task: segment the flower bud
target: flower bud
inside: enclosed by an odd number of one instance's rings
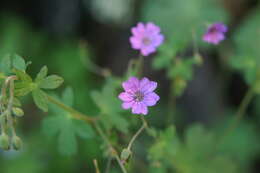
[[[123,152],[122,150],[120,157],[122,158],[120,159],[124,161],[128,160],[132,153],[129,149],[123,149]]]
[[[13,107],[12,110],[15,115],[19,117],[20,117],[24,115],[24,111],[22,109],[17,107]]]
[[[202,65],[203,61],[203,60],[200,54],[198,53],[196,53],[194,57],[196,65],[197,64],[198,65]]]
[[[15,150],[18,150],[22,148],[22,140],[17,136],[13,136],[12,139],[12,145]]]
[[[4,150],[9,150],[10,149],[10,145],[8,144],[10,144],[9,140],[9,136],[4,133],[2,133],[2,135],[0,137],[0,148],[2,148]]]
[[[181,96],[181,95],[184,91],[187,85],[187,81],[180,78],[177,78],[174,83],[174,86],[173,86],[175,90],[174,91],[175,96]]]

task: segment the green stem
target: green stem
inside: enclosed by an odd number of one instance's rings
[[[138,59],[137,62],[137,76],[140,77],[142,76],[143,70],[144,61],[144,57],[140,54]]]
[[[115,150],[105,134],[99,125],[98,122],[94,122],[93,125],[96,129],[100,136],[101,136],[108,146],[112,154],[112,157],[113,155],[116,159],[123,173],[127,173],[127,172],[123,164],[120,159],[116,150]]]
[[[170,91],[168,103],[168,115],[166,119],[167,120],[167,124],[171,124],[173,120],[173,116],[175,108],[176,100],[175,101],[176,97],[174,93],[174,80],[171,80]]]
[[[92,124],[95,128],[98,133],[108,146],[111,151],[112,155],[116,158],[119,165],[123,173],[127,173],[127,172],[123,164],[122,164],[116,151],[112,145],[103,131],[96,120],[98,120],[97,119],[89,117],[90,116],[85,115],[74,109],[64,104],[58,100],[48,95],[47,96],[48,100],[52,103],[58,106],[72,114],[72,117],[73,115],[75,119],[82,120],[88,123],[92,123]]]
[[[97,160],[95,158],[93,161],[95,167],[96,173],[100,173],[100,171]]]
[[[235,118],[231,125],[230,125],[222,137],[223,139],[230,135],[232,132],[237,126],[245,113],[248,106],[254,95],[254,85],[252,85],[247,92],[242,101],[235,115]],[[221,139],[220,141],[222,141]]]
[[[88,122],[93,122],[98,119],[94,118],[93,118],[82,113],[64,104],[60,101],[51,96],[46,94],[47,97],[49,101],[50,102],[58,106],[68,112],[72,114],[72,117],[73,115],[75,119],[82,120]]]
[[[140,128],[134,135],[130,141],[127,148],[129,150],[131,150],[131,148],[133,144],[136,139],[141,133],[146,127],[147,129],[147,123],[143,117],[142,118],[142,122],[143,122],[141,127]]]

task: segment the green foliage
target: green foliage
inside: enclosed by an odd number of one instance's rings
[[[0,67],[1,72],[5,72],[3,73],[8,74],[11,72],[11,67],[12,63],[11,65],[11,59],[9,54],[8,54],[3,57],[1,62]]]
[[[217,137],[216,131],[207,131],[199,124],[194,124],[186,130],[183,141],[177,136],[173,127],[169,127],[164,131],[160,133],[155,142],[149,149],[149,159],[152,161],[151,166],[151,173],[159,173],[168,170],[186,173],[190,173],[225,172],[227,173],[238,172],[245,169],[248,165],[248,161],[253,158],[255,152],[259,151],[256,140],[257,138],[255,132],[251,128],[249,124],[243,124],[227,139],[220,138],[223,142],[222,144]]]
[[[104,127],[108,130],[115,128],[120,131],[126,133],[127,133],[129,124],[126,119],[122,116],[123,109],[120,106],[120,101],[117,97],[118,92],[116,92],[118,87],[120,86],[120,80],[114,79],[116,78],[108,77],[104,86],[100,92],[98,91],[93,91],[91,95],[95,103],[96,103],[100,110],[101,121],[103,122]]]
[[[13,57],[14,57],[13,60],[13,64],[14,68],[19,69],[17,70],[25,71],[26,69],[26,64],[24,59],[18,55],[16,54],[14,54]]]
[[[238,29],[233,36],[234,41],[235,45],[235,54],[230,60],[230,65],[235,69],[241,72],[243,75],[245,79],[248,84],[251,84],[256,80],[259,66],[260,62],[260,51],[259,47],[260,43],[260,35],[259,31],[260,21],[260,17],[259,6],[252,14],[245,19],[244,20],[241,25]]]
[[[211,23],[213,22],[220,21],[224,22],[227,18],[227,14],[221,6],[220,1],[214,0],[192,0],[194,1],[186,0],[165,0],[161,1],[155,0],[145,0],[144,7],[142,12],[144,21],[152,21],[157,24],[162,28],[162,32],[166,35],[166,39],[170,39],[172,43],[178,45],[178,51],[186,47],[188,43],[192,41],[192,33],[194,32],[195,35],[201,35],[207,23]]]
[[[63,79],[60,77],[56,75],[51,75],[49,76],[48,76],[39,83],[39,87],[45,89],[54,89],[58,87],[63,83]]]
[[[48,110],[48,99],[45,93],[40,89],[36,89],[32,91],[32,94],[34,102],[38,108],[40,108],[42,111],[47,112]]]
[[[51,111],[53,114],[43,120],[42,128],[44,133],[48,136],[56,136],[58,133],[58,146],[60,153],[64,154],[65,155],[71,155],[76,153],[77,149],[77,143],[76,136],[80,137],[81,138],[86,139],[90,138],[94,136],[94,132],[90,126],[90,125],[84,122],[85,121],[75,120],[72,116],[72,115],[57,107],[52,106]],[[73,92],[71,88],[67,88],[63,93],[61,101],[62,101],[69,106],[73,106]]]
[[[34,86],[36,86],[36,87],[32,92],[32,94],[34,101],[38,108],[39,108],[45,112],[49,111],[48,110],[48,99],[46,95],[42,89],[54,89],[58,87],[63,83],[63,79],[60,77],[56,75],[53,75],[47,76],[48,70],[46,66],[43,66],[37,75],[35,81]]]
[[[170,67],[168,71],[168,75],[170,79],[179,78],[184,79],[182,80],[187,80],[187,81],[192,79],[193,71],[193,65],[196,64],[195,59],[191,58],[186,58],[188,59],[176,59],[175,63]]]

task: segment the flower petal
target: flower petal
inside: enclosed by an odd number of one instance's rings
[[[151,22],[149,22],[146,24],[146,28],[148,32],[152,34],[156,34],[160,33],[160,27],[157,26]]]
[[[134,102],[132,101],[130,102],[125,102],[121,104],[123,105],[121,105],[123,109],[128,109],[132,107]]]
[[[135,77],[130,77],[128,80],[122,83],[122,87],[123,87],[125,91],[132,93],[137,91],[139,87],[139,80]]]
[[[135,114],[142,114],[146,115],[148,112],[147,106],[141,102],[135,102],[132,106],[132,113]]]
[[[152,42],[153,46],[157,47],[162,44],[164,40],[164,36],[161,34],[160,34],[155,37],[154,38]]]
[[[130,36],[130,42],[133,49],[140,49],[142,45],[142,43],[140,38],[136,36],[132,36],[131,38]]]
[[[123,101],[128,102],[133,100],[133,98],[131,94],[126,92],[121,92],[123,93],[120,93],[118,97],[120,98],[118,99],[121,99]]]
[[[155,52],[156,50],[154,46],[142,46],[141,49],[141,53],[143,56],[147,56]]]
[[[225,37],[223,33],[222,33],[216,32],[218,33],[207,33],[203,36],[203,40],[209,43],[216,44],[214,45],[219,44],[219,42],[225,39]]]
[[[143,78],[140,82],[140,89],[143,93],[147,93],[151,92],[155,90],[157,86],[157,83],[153,81],[149,81],[147,78]]]
[[[160,98],[156,93],[152,92],[150,93],[149,93],[144,96],[143,103],[148,106],[154,106]]]

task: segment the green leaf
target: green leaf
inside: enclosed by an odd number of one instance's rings
[[[154,69],[160,69],[169,67],[172,63],[175,58],[176,54],[176,49],[174,45],[173,46],[168,42],[159,47],[158,51],[159,53],[154,59],[153,64],[152,64]]]
[[[196,150],[197,151],[196,153],[200,155],[209,153],[212,151],[212,147],[210,146],[214,146],[215,142],[216,142],[214,137],[212,133],[208,133],[203,127],[201,124],[194,124],[189,128],[188,128],[185,134],[185,140],[187,149],[190,151]],[[199,139],[201,140],[198,140]]]
[[[71,106],[73,105],[74,95],[73,91],[71,87],[67,87],[63,92],[62,96],[62,100],[66,105]]]
[[[104,126],[109,130],[113,128],[115,128],[122,132],[126,133],[128,130],[129,123],[121,113],[125,111],[121,108],[120,101],[117,97],[117,89],[119,85],[118,86],[117,80],[112,78],[108,78],[101,92],[95,91],[91,92],[92,99],[93,99],[96,104],[100,109],[102,118],[101,119],[103,123]]]
[[[6,74],[10,73],[11,71],[11,61],[10,54],[6,54],[8,55],[5,55],[2,59],[0,66],[0,70]]]
[[[16,54],[15,54],[11,57],[13,57],[13,67],[19,70],[24,71],[26,70],[26,64],[24,59],[20,56]]]
[[[192,79],[193,71],[194,60],[193,58],[189,58],[187,59],[177,59],[176,61],[170,69],[169,68],[168,74],[169,78],[171,78],[172,79],[177,77],[182,79],[185,80],[190,80]]]
[[[85,122],[78,120],[74,120],[73,122],[75,130],[75,133],[82,138],[90,138],[94,136],[94,134],[95,134],[90,125]]]
[[[20,97],[20,96],[24,96],[28,94],[36,88],[36,86],[32,83],[30,83],[22,81],[20,82],[16,82],[15,85],[15,96]]]
[[[258,7],[249,15],[247,17],[238,29],[234,34],[233,36],[234,42],[235,47],[234,56],[231,57],[229,62],[231,66],[232,67],[242,73],[245,79],[248,84],[252,84],[256,79],[257,73],[259,72],[260,60],[260,51],[259,47],[260,43],[260,34],[259,30],[260,22],[260,13],[259,11],[260,7]]]
[[[40,108],[42,111],[47,112],[48,110],[48,99],[46,95],[43,91],[39,89],[36,89],[32,91],[32,94],[34,102],[38,108]]]
[[[76,137],[74,131],[73,126],[71,126],[70,122],[68,122],[64,124],[63,123],[64,127],[60,132],[58,139],[59,147],[58,147],[60,152],[65,155],[71,155],[76,153],[77,149],[77,144]]]
[[[45,89],[54,89],[60,86],[63,82],[64,81],[63,78],[60,77],[56,75],[51,75],[47,77],[40,82],[39,87]]]
[[[149,155],[150,159],[154,160],[158,160],[166,158],[170,158],[175,156],[180,146],[180,142],[176,134],[175,128],[173,126],[169,126],[165,131],[160,132],[159,137],[156,138],[156,140],[155,144],[153,144],[149,150]]]
[[[35,82],[38,82],[36,83],[40,82],[47,76],[48,70],[47,66],[43,66],[39,72],[36,77]]]
[[[71,114],[60,108],[55,105],[50,105],[50,112],[55,115],[53,115],[48,117],[43,121],[42,128],[43,132],[48,136],[54,136],[58,133],[58,148],[61,154],[67,155],[71,155],[76,153],[77,149],[77,143],[76,136],[81,137],[79,138],[87,139],[93,137],[95,133],[90,125],[83,121],[75,119],[74,118]],[[72,89],[68,87],[64,91],[62,95],[62,100],[57,97],[56,99],[58,99],[62,101],[66,101],[66,104],[72,104],[73,100],[73,94]]]
[[[44,118],[42,122],[42,130],[45,135],[50,136],[54,136],[59,132],[61,125],[62,117],[60,116],[49,116],[45,118]]]
[[[42,129],[45,135],[52,137],[56,136],[58,133],[58,148],[61,154],[67,155],[71,155],[76,153],[77,149],[77,143],[76,136],[78,136],[84,139],[90,138],[94,136],[94,132],[90,125],[86,124],[86,122],[78,120],[73,119],[71,115],[66,112],[65,112],[61,115],[53,115],[46,118],[44,120],[42,124]]]
[[[19,80],[24,81],[22,82],[32,83],[32,79],[27,73],[23,71],[18,69],[15,69],[13,70],[16,75],[17,76]]]

